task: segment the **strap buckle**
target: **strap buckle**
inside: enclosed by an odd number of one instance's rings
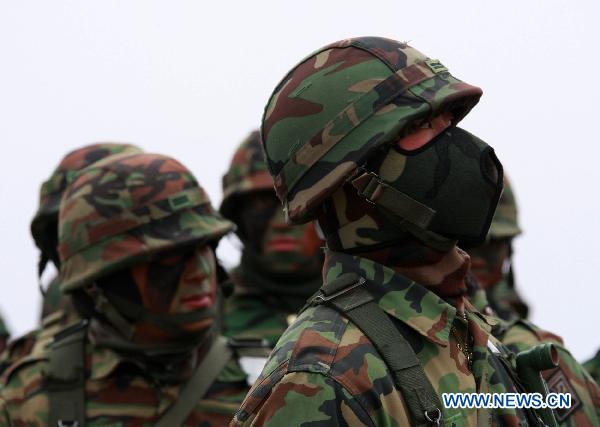
[[[382,208],[397,217],[410,223],[420,229],[427,230],[435,217],[436,211],[425,204],[417,200],[387,183],[376,174],[370,171],[362,169],[362,174],[351,180],[351,185],[357,190],[357,194],[367,202]]]
[[[377,175],[363,167],[359,167],[354,175],[349,180],[351,185],[357,190],[357,194],[366,202],[376,207],[376,202],[372,199],[375,192],[381,184],[381,181]]]
[[[329,301],[338,297],[366,283],[365,279],[361,277],[358,281],[351,285],[329,295],[324,295],[326,294],[321,293],[316,296],[313,301],[317,302],[319,304]]]
[[[442,414],[439,408],[435,408],[434,410],[428,410],[424,411],[424,415],[425,417],[431,424],[439,427],[442,415]]]

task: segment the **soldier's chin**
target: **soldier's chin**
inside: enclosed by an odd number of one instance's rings
[[[215,319],[209,318],[198,322],[180,325],[181,332],[178,334],[166,331],[155,325],[146,323],[137,325],[135,334],[133,339],[135,343],[143,345],[166,344],[176,342],[192,334],[202,334],[211,327]]]
[[[210,318],[209,319],[205,319],[201,321],[192,323],[186,324],[181,325],[182,329],[183,330],[187,332],[193,333],[198,332],[202,332],[210,328],[214,322],[214,320]]]

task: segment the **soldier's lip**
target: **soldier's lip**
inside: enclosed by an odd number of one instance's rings
[[[206,294],[197,294],[199,295],[194,295],[183,298],[180,301],[181,304],[189,308],[202,308],[206,307],[211,306],[213,302],[211,296]]]
[[[297,240],[289,237],[280,237],[269,240],[266,244],[269,250],[280,252],[293,252],[299,250],[299,244]]]

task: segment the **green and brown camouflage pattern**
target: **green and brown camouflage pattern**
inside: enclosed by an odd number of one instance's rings
[[[494,310],[499,318],[504,320],[521,319],[526,319],[529,315],[529,306],[525,301],[516,287],[512,285],[505,279],[503,279],[494,286],[490,288],[486,289],[486,295],[491,306]]]
[[[462,82],[451,75],[445,66],[404,43],[379,37],[362,37],[338,41],[316,51],[293,68],[276,87],[265,109],[261,131],[269,169],[273,177],[277,194],[285,207],[290,221],[294,223],[303,223],[314,217],[316,207],[337,188],[374,150],[406,133],[439,114],[450,110],[453,114],[453,124],[459,122],[479,100],[481,89]]]
[[[71,313],[75,316],[75,310],[70,296],[63,293],[60,289],[60,282],[57,275],[50,283],[47,287],[43,296],[40,320],[43,325],[44,319],[48,319],[52,315],[57,312],[64,313]]]
[[[395,387],[393,377],[371,341],[352,323],[342,315],[326,306],[321,305],[306,309],[283,335],[270,357],[261,376],[252,389],[230,426],[322,426],[345,425],[405,426],[410,424],[402,396]],[[368,259],[330,251],[326,256],[325,279],[327,283],[347,273],[355,273],[366,279],[369,292],[374,296],[380,308],[393,318],[400,331],[410,343],[422,364],[426,375],[439,395],[445,392],[481,392],[498,393],[514,391],[514,385],[487,348],[488,339],[498,346],[502,345],[489,333],[495,320],[486,318],[466,302],[467,325],[457,313],[457,309],[426,288],[389,268]],[[465,409],[443,409],[444,425],[459,427],[481,425],[515,425],[525,421],[521,412],[513,410]],[[458,349],[456,336],[449,331],[453,325],[458,329],[468,329],[473,338],[473,363],[471,372],[464,354]],[[437,268],[437,280],[444,282],[458,272]]]
[[[86,427],[109,426],[135,427],[154,425],[178,397],[182,384],[159,384],[140,368],[110,349],[93,347],[88,344],[86,362]],[[5,383],[0,388],[0,426],[48,426],[48,397],[44,383],[48,368],[47,353],[29,357],[12,366],[4,378]],[[219,427],[227,425],[247,392],[246,376],[239,366],[236,360],[232,359],[219,374],[216,380],[203,398],[199,398],[197,404],[182,426],[194,426]]]
[[[255,130],[248,135],[236,150],[232,159],[227,173],[223,176],[222,181],[223,199],[219,211],[227,218],[233,220],[236,216],[237,202],[240,196],[257,191],[274,191],[273,180],[267,168],[261,143],[261,139],[259,131]]]
[[[361,170],[361,174],[333,192],[330,198],[323,202],[323,207],[318,219],[330,249],[343,251],[387,247],[404,257],[407,252],[403,246],[398,244],[408,233],[419,239],[428,246],[441,251],[447,250],[430,243],[442,239],[450,246],[455,244],[454,239],[460,236],[481,241],[485,239],[501,189],[502,168],[490,146],[474,135],[458,127],[443,128],[439,135],[426,135],[417,153],[402,151],[403,143],[427,129],[421,129],[401,139],[386,151],[382,150],[371,158]],[[406,226],[410,220],[378,204],[377,195],[385,194],[383,189],[394,191],[387,198],[390,205],[393,198],[396,205],[404,206],[407,196],[431,215],[421,225]],[[380,183],[369,200],[358,192],[375,181]]]
[[[57,310],[53,311],[42,319],[40,327],[29,332],[11,341],[5,350],[0,355],[0,376],[11,366],[17,363],[22,359],[32,357],[37,357],[46,352],[53,341],[56,334],[65,328],[79,321],[79,316],[73,308],[65,310]]]
[[[273,300],[268,295],[262,294],[251,293],[246,295],[242,294],[233,295],[225,301],[225,307],[223,317],[223,332],[225,336],[240,339],[252,339],[265,340],[272,349],[294,318],[296,313],[277,304],[278,299]]]
[[[525,320],[510,322],[502,322],[496,326],[496,331],[492,331],[506,346],[514,352],[520,352],[543,343],[551,343],[557,348],[560,364],[558,368],[547,370],[542,373],[548,385],[550,392],[561,393],[571,393],[572,405],[570,409],[555,410],[555,416],[560,426],[568,427],[583,426],[600,426],[600,389],[598,385],[585,369],[572,355],[564,345],[562,338],[535,325]]]
[[[529,317],[529,307],[519,292],[515,282],[513,263],[513,248],[512,239],[522,233],[518,223],[516,198],[511,183],[505,175],[504,180],[504,190],[501,196],[485,242],[479,246],[465,245],[471,258],[471,269],[484,289],[489,303],[499,318],[508,321]]]
[[[599,388],[591,384],[590,379],[582,367],[565,347],[562,338],[555,334],[541,328],[526,320],[513,317],[509,321],[501,320],[492,328],[492,334],[511,350],[515,352],[525,351],[537,345],[545,343],[553,344],[557,348],[560,362],[560,368],[546,371],[543,374],[547,381],[551,391],[558,393],[567,392],[572,393],[574,405],[571,411],[558,410],[555,414],[561,426],[576,426],[580,425],[593,426],[600,425],[599,413],[600,409]],[[486,293],[472,274],[469,281],[469,299],[478,310],[487,314],[497,316],[494,310],[487,301]]]
[[[488,239],[491,240],[507,238],[513,238],[523,233],[518,222],[518,210],[513,188],[509,180],[505,174],[504,181],[504,189],[499,201],[497,208],[492,221],[488,235]]]
[[[514,274],[512,264],[512,242],[507,238],[487,241],[480,246],[467,248],[467,250],[471,258],[471,270],[476,277],[478,282],[486,294],[486,301],[494,310],[497,316],[507,321],[528,317],[529,307],[520,295],[514,282]]]
[[[61,198],[69,182],[77,172],[94,163],[109,156],[125,153],[139,153],[141,149],[131,144],[115,143],[98,143],[85,146],[68,153],[62,160],[46,181],[41,185],[38,209],[31,223],[31,233],[38,248],[43,252],[52,251],[58,242],[57,232],[57,224]]]
[[[290,288],[289,283],[284,284],[282,280],[269,279],[263,275],[258,276],[248,273],[249,267],[242,264],[230,272],[230,277],[234,285],[234,294],[226,299],[223,317],[223,335],[234,338],[266,340],[270,347],[274,347],[279,338],[295,318],[298,311],[305,303],[309,296],[316,292],[322,283],[321,274],[309,275],[312,277],[290,277],[295,288],[299,291],[295,294],[286,293],[285,288]],[[267,289],[284,288],[278,292]],[[272,282],[265,286],[265,281]]]
[[[51,259],[57,263],[58,227],[58,218],[61,198],[70,181],[75,177],[78,172],[96,162],[111,156],[124,155],[143,151],[134,145],[121,143],[95,143],[72,151],[63,158],[47,180],[41,185],[38,209],[31,223],[31,232],[37,246],[42,253],[42,262],[39,274],[44,269],[46,260]],[[54,277],[48,286],[44,293],[40,318],[40,328],[30,332],[12,342],[6,353],[1,356],[0,364],[4,366],[14,363],[22,357],[44,350],[55,334],[64,327],[76,321],[78,317],[69,297],[61,292],[58,277]]]
[[[597,384],[600,384],[600,349],[594,357],[589,360],[583,364],[585,368],[595,380]]]
[[[92,282],[99,277],[121,270],[148,259],[159,252],[190,244],[216,240],[233,229],[233,224],[220,216],[211,205],[208,196],[188,169],[172,158],[156,154],[135,153],[114,159],[108,158],[85,169],[77,176],[66,191],[61,204],[59,227],[59,253],[61,260],[61,291],[68,292]]]
[[[223,178],[223,191],[224,197],[220,210],[225,217],[236,223],[238,235],[244,244],[240,264],[230,274],[235,291],[225,302],[223,321],[223,333],[227,336],[239,339],[249,339],[264,340],[273,347],[295,314],[321,285],[322,251],[318,248],[324,244],[318,237],[313,224],[291,226],[287,224],[273,187],[273,182],[265,161],[259,131],[253,131],[242,143],[235,152],[229,169]],[[293,242],[294,249],[281,250],[270,244],[278,239],[285,239],[287,243]]]

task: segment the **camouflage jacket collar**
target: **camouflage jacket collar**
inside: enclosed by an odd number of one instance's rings
[[[97,380],[109,377],[122,363],[125,363],[125,359],[120,356],[117,352],[108,348],[93,347],[91,351],[90,376],[90,380]]]
[[[457,316],[456,308],[425,287],[388,267],[368,259],[339,252],[327,251],[324,274],[326,282],[330,282],[346,273],[354,273],[366,279],[369,292],[373,295],[381,309],[399,320],[430,341],[443,346],[448,345],[450,331],[452,324]],[[467,301],[465,306],[469,320],[475,321],[483,330],[489,334],[491,327],[495,322],[480,313]]]

